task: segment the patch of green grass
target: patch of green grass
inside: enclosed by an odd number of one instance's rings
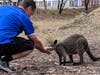
[[[34,28],[37,29],[39,28],[38,24],[34,24]]]

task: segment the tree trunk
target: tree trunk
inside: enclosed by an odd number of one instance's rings
[[[20,2],[21,1],[23,0],[18,0],[17,5],[18,6]]]
[[[59,10],[59,14],[61,14],[63,9],[62,8],[63,4],[63,0],[62,0],[60,6]]]
[[[47,1],[43,0],[44,4],[44,8],[46,11],[47,7],[46,2]]]
[[[85,0],[85,12],[88,13],[88,9],[90,0]]]
[[[60,0],[58,0],[58,4],[57,8],[59,11],[60,7]]]
[[[59,11],[60,16],[62,12],[66,3],[68,0],[64,1],[65,0],[62,0],[60,4]]]
[[[70,0],[70,6],[72,6],[72,0]]]
[[[3,0],[3,5],[6,4],[6,0]]]
[[[6,3],[11,5],[11,2],[13,1],[9,0],[8,1],[8,3]]]

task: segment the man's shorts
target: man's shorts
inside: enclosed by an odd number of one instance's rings
[[[9,54],[11,55],[16,54],[29,50],[33,50],[34,46],[34,42],[30,40],[19,37],[15,37],[11,43],[4,44],[0,44],[0,56],[4,55]]]

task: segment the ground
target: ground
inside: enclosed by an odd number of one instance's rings
[[[71,12],[70,10],[69,15],[71,16],[65,15],[61,15],[64,17],[58,16],[60,17],[55,16],[57,17],[51,16],[47,17],[43,14],[39,14],[38,17],[34,16],[35,19],[31,19],[33,20],[36,31],[38,37],[42,42],[44,45],[45,46],[49,46],[48,40],[51,39],[53,40],[58,39],[60,41],[61,41],[69,36],[73,34],[80,34],[84,35],[87,39],[92,53],[97,57],[100,57],[100,48],[99,50],[100,44],[100,25],[100,7],[91,12],[87,15],[82,12],[75,12],[77,11]],[[66,64],[66,66],[59,66],[58,57],[55,51],[50,52],[53,54],[49,55],[45,54],[35,49],[34,50],[31,54],[26,57],[12,61],[10,64],[20,71],[17,73],[10,74],[2,71],[1,69],[0,71],[0,75],[100,75],[100,61],[93,62],[88,56],[85,52],[84,55],[84,62],[86,62],[82,65],[76,66],[74,66],[70,64]],[[74,55],[74,59],[77,63],[79,59],[78,55]],[[23,33],[19,36],[21,36],[25,37]],[[73,13],[79,14],[77,15],[73,15]],[[53,13],[52,15],[54,15]]]

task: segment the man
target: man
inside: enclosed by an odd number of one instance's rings
[[[41,52],[45,53],[50,54],[50,48],[44,47],[37,37],[34,31],[34,28],[30,19],[31,16],[33,15],[36,8],[36,5],[34,1],[32,0],[22,0],[19,5],[18,7],[8,5],[0,6],[0,69],[3,69],[4,71],[11,72],[15,72],[15,69],[10,67],[9,65],[9,61],[23,57],[27,55],[32,52],[32,51],[34,47],[41,51]],[[23,31],[24,31],[26,36],[30,39],[28,40],[23,38],[17,37],[15,36],[17,36]]]

